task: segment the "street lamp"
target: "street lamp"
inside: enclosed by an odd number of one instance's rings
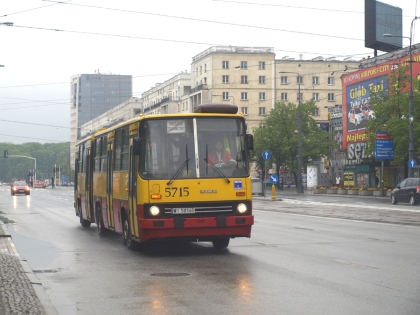
[[[414,21],[420,17],[415,16],[411,22],[410,33],[410,37],[403,36],[399,36],[391,34],[383,34],[384,37],[394,37],[409,38],[409,50],[410,62],[409,60],[410,66],[410,84],[409,107],[409,161],[413,160],[415,159],[414,142],[414,120],[413,97],[413,84],[412,80],[413,76],[412,71],[412,62],[413,64],[412,55],[412,41],[413,29]],[[408,173],[408,177],[414,177],[414,168],[409,167]]]
[[[303,193],[302,176],[302,142],[301,135],[302,131],[301,122],[301,92],[300,94],[301,78],[300,73],[294,72],[290,72],[282,71],[278,73],[288,73],[297,74],[298,76],[298,163],[297,184],[297,192],[299,193]]]

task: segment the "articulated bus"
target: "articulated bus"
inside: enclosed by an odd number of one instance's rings
[[[137,117],[106,129],[101,129],[91,136],[77,142],[76,154],[74,207],[82,226],[88,228],[92,223],[96,223],[99,236],[103,237],[107,229],[121,234],[124,244],[132,249],[140,243],[176,239],[190,241],[211,241],[216,249],[222,249],[227,247],[231,238],[251,236],[251,227],[253,223],[251,182],[249,168],[249,151],[253,149],[253,136],[246,133],[245,118],[238,111],[237,105],[205,104],[196,107],[195,113],[145,116],[141,114]],[[223,147],[225,158],[219,161],[213,159],[216,146]]]

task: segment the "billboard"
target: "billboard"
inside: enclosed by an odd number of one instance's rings
[[[374,0],[365,0],[365,47],[386,52],[390,52],[402,48],[402,9],[395,6],[393,6]],[[395,37],[384,37],[383,34],[391,34]]]
[[[388,90],[388,76],[394,69],[396,72],[399,66],[409,64],[410,56],[405,56],[401,58],[392,60],[367,68],[356,71],[342,76],[343,114],[343,149],[348,150],[349,144],[363,143],[368,141],[364,133],[366,123],[371,119],[375,117],[375,110],[370,104],[370,98],[373,93],[383,91],[386,93]],[[413,77],[418,77],[420,73],[420,53],[415,53],[412,57],[414,62],[412,64]]]

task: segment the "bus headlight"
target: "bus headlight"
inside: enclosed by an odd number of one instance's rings
[[[245,212],[247,211],[247,207],[246,204],[242,203],[240,203],[239,205],[238,203],[237,210],[240,214],[246,213]]]
[[[155,206],[151,206],[149,210],[150,215],[155,216],[159,215],[160,211],[159,207]]]

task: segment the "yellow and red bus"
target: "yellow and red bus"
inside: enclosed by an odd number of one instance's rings
[[[253,149],[253,136],[246,133],[246,124],[243,116],[235,105],[211,104],[204,104],[196,107],[195,113],[145,116],[141,115],[112,127],[100,130],[93,135],[77,142],[75,168],[75,211],[83,227],[90,227],[91,223],[96,223],[100,238],[108,230],[121,234],[125,245],[132,249],[139,243],[161,240],[179,239],[189,241],[211,241],[215,248],[222,249],[227,247],[231,238],[251,236],[251,227],[253,223],[251,182],[249,168],[249,151]],[[210,160],[217,142],[222,143],[225,155],[231,158],[220,161]]]

